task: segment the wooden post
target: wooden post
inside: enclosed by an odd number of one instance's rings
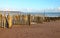
[[[28,23],[30,27],[31,22],[30,18],[31,20],[30,15],[29,13],[28,18]]]
[[[0,27],[4,26],[2,24],[2,14],[0,14]]]
[[[6,12],[3,17],[3,26],[5,29],[6,25]]]
[[[8,28],[11,28],[12,26],[12,17],[8,14],[7,18],[8,24]]]

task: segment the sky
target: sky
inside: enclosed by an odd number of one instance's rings
[[[0,0],[0,10],[13,10],[26,11],[38,11],[42,9],[50,9],[59,8],[60,10],[60,0]]]

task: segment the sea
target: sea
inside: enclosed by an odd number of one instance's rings
[[[4,12],[5,11],[0,11],[0,13],[5,14],[3,13],[7,12],[5,13],[8,14],[8,12],[10,13],[10,15],[19,14],[26,14],[37,15],[42,15],[48,17],[60,17],[60,12],[25,12],[15,11],[8,11],[6,12],[6,11]]]
[[[60,17],[60,12],[34,12],[36,13],[31,13],[29,14],[36,15],[42,15],[48,17]]]

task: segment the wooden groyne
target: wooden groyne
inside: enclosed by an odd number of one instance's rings
[[[5,15],[0,14],[0,27],[7,28],[5,27],[10,28],[13,26],[11,25],[29,25],[30,26],[32,24],[36,24],[40,23],[53,21],[60,20],[60,17],[47,17],[39,15],[35,15],[27,14],[26,15],[22,14],[16,14],[11,16],[9,13],[8,15],[4,14]]]

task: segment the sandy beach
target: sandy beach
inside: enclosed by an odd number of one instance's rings
[[[53,22],[45,22],[42,24],[37,24],[28,26],[30,25],[13,25],[12,28],[7,29],[9,28],[0,28],[0,38],[60,38],[60,21],[57,21]]]

